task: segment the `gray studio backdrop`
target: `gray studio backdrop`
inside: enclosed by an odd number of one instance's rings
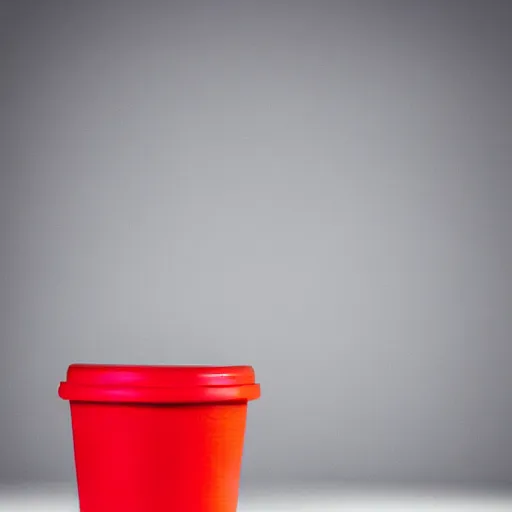
[[[250,408],[243,482],[341,481],[500,484],[512,482],[512,97],[510,1],[171,1],[115,2],[102,0],[26,2],[13,0],[1,6],[0,302],[0,480],[57,481],[74,479],[68,408],[55,394],[70,362],[254,364],[264,396]]]

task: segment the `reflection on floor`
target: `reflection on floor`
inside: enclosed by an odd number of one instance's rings
[[[512,492],[484,491],[451,491],[431,489],[427,491],[350,489],[341,487],[337,489],[305,488],[298,489],[276,490],[242,491],[240,499],[239,512],[303,512],[307,511],[322,512],[348,511],[355,512],[403,512],[407,511],[464,512],[499,512],[512,510]],[[78,504],[73,488],[58,486],[45,487],[30,485],[0,487],[0,512],[78,512]]]

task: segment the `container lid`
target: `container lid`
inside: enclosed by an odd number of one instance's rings
[[[252,366],[160,366],[72,364],[68,369],[66,382],[60,382],[59,395],[62,399],[73,401],[150,403],[192,403],[246,401],[260,398],[260,386],[255,381],[255,374]]]

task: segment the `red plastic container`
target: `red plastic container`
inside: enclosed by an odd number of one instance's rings
[[[122,366],[73,364],[68,368],[67,381],[60,384],[59,397],[70,401],[80,512],[236,512],[238,493],[248,401],[259,397],[260,391],[251,366],[214,367],[184,366]]]

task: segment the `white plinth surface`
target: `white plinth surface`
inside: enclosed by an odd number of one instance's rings
[[[294,490],[261,490],[257,492],[242,492],[238,512],[331,512],[340,511],[363,512],[403,512],[407,511],[460,512],[499,512],[512,510],[512,492],[493,492],[430,490],[426,491],[353,489],[340,487],[339,489],[316,489],[298,488]],[[74,489],[56,486],[48,487],[27,485],[23,486],[0,486],[0,512],[78,512],[78,503]]]

